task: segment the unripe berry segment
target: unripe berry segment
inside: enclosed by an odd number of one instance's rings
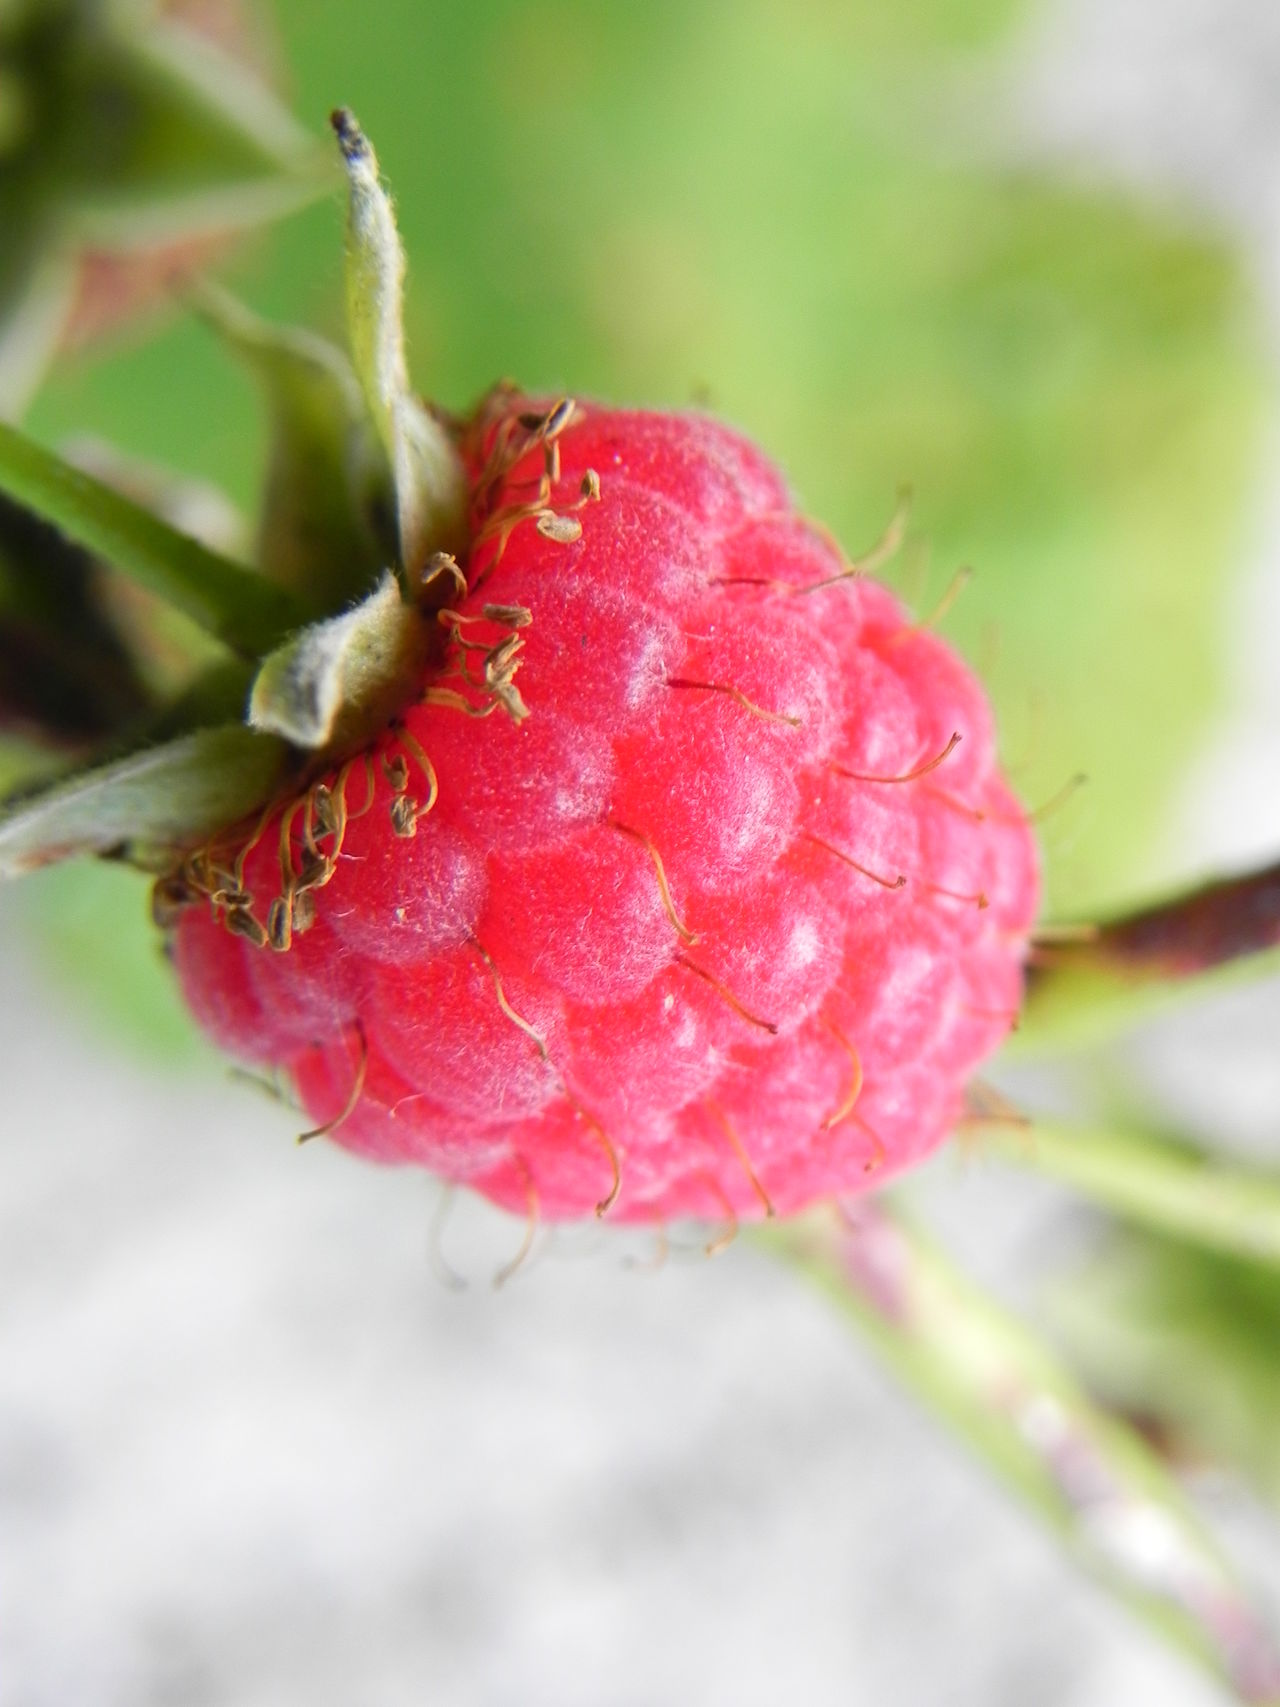
[[[961,1116],[964,1082],[1006,1035],[1017,1010],[1038,885],[1034,835],[998,771],[990,710],[978,684],[956,655],[794,512],[778,473],[742,438],[703,418],[536,405],[498,393],[464,436],[471,484],[470,557],[442,578],[440,667],[375,744],[186,861],[174,946],[179,978],[199,1022],[233,1054],[286,1071],[314,1124],[367,1157],[419,1163],[514,1210],[553,1219],[607,1212],[622,1221],[755,1217],[866,1189],[931,1152]]]

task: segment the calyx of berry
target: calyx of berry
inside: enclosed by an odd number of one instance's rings
[[[439,629],[423,612],[405,599],[395,576],[388,570],[372,593],[351,609],[304,629],[265,659],[253,685],[246,719],[252,728],[280,735],[294,746],[332,755],[336,748],[358,746],[384,728],[424,676]]]
[[[466,480],[460,457],[443,425],[410,390],[405,357],[402,312],[405,261],[389,197],[382,185],[374,152],[348,109],[336,109],[331,120],[347,168],[349,184],[346,284],[349,339],[367,405],[393,470],[401,561],[408,575],[416,574],[434,550],[460,551],[466,542]]]
[[[59,531],[68,553],[110,602],[125,591],[146,610],[178,612],[189,636],[201,630],[241,664],[210,664],[208,639],[193,647],[191,673],[168,702],[119,693],[120,721],[98,712],[86,770],[36,780],[0,821],[0,869],[14,870],[80,850],[179,848],[208,834],[233,804],[241,816],[270,800],[286,776],[296,779],[374,738],[415,691],[448,637],[438,616],[462,579],[455,558],[467,544],[467,478],[451,427],[409,388],[402,323],[404,255],[373,151],[349,111],[332,117],[349,183],[345,276],[350,356],[309,332],[270,327],[211,285],[197,291],[195,307],[259,377],[273,418],[273,445],[253,563],[236,561],[219,544],[189,535],[106,480],[64,461],[0,424],[0,492]],[[176,789],[174,777],[188,762],[214,766],[217,788]],[[512,716],[524,714],[507,659],[498,686]],[[68,610],[66,624],[52,621],[54,647],[86,627],[83,613]],[[44,566],[34,559],[18,571],[39,586]]]

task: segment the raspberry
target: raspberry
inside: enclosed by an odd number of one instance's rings
[[[1007,1033],[1021,997],[1021,968],[1039,887],[1033,833],[997,770],[990,710],[975,679],[947,647],[792,510],[781,479],[759,451],[722,426],[690,416],[539,406],[499,392],[466,431],[471,541],[421,694],[373,743],[252,826],[187,860],[181,883],[214,899],[178,915],[177,972],[197,1020],[229,1051],[287,1072],[310,1117],[338,1142],[377,1160],[417,1162],[514,1210],[563,1219],[602,1210],[629,1222],[784,1213],[879,1182],[931,1152],[959,1117],[965,1080]]]

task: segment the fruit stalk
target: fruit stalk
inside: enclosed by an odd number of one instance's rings
[[[1016,1318],[975,1288],[930,1238],[882,1198],[755,1235],[818,1285],[859,1328],[891,1371],[983,1461],[996,1478],[1051,1530],[1094,1577],[1138,1612],[1158,1635],[1193,1656],[1241,1702],[1267,1707],[1280,1703],[1280,1648],[1172,1477],[1135,1432],[1091,1403],[1074,1379]]]

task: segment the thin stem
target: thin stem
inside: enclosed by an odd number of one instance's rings
[[[1101,1128],[1079,1128],[1037,1121],[1029,1128],[1016,1131],[994,1124],[976,1129],[984,1149],[1003,1159],[1053,1176],[1121,1215],[1210,1249],[1280,1267],[1280,1176],[1258,1169],[1212,1159],[1193,1149],[1147,1136]]]
[[[1117,1029],[1150,1009],[1234,976],[1265,975],[1280,968],[1280,864],[1279,860],[1256,870],[1208,883],[1174,897],[1134,909],[1072,939],[1044,941],[1035,952],[1020,1032],[1012,1047],[1021,1054],[1071,1041],[1085,1042]]]
[[[247,567],[215,553],[102,482],[61,460],[9,425],[0,423],[0,491],[58,528],[76,544],[101,557],[119,571],[195,621],[202,629],[245,658],[261,655],[314,614],[291,595]]]
[[[834,1214],[758,1234],[823,1289],[860,1328],[894,1374],[975,1451],[997,1478],[1058,1536],[1101,1583],[1121,1598],[1169,1643],[1194,1656],[1244,1703],[1280,1703],[1280,1654],[1270,1633],[1167,1471],[1135,1431],[1097,1409],[1030,1330],[970,1282],[928,1238],[880,1200],[862,1200],[840,1220]]]

